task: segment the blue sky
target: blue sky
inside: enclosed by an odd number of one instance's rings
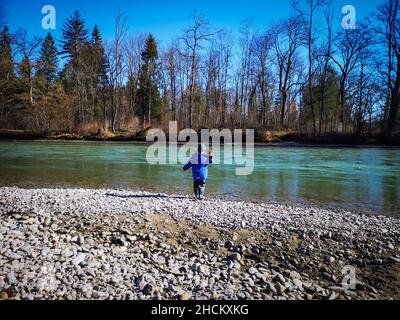
[[[241,24],[245,19],[252,18],[256,26],[260,28],[290,15],[291,11],[290,0],[195,0],[125,0],[79,0],[1,0],[7,14],[7,22],[12,32],[20,28],[27,29],[29,35],[45,36],[48,31],[41,29],[41,22],[42,18],[41,9],[46,3],[55,6],[57,14],[57,29],[51,32],[59,39],[62,23],[75,9],[79,10],[87,25],[91,29],[96,23],[100,28],[103,38],[110,40],[113,36],[114,24],[114,16],[119,8],[128,18],[127,22],[129,34],[145,33],[152,32],[161,45],[169,44],[172,39],[180,35],[182,29],[190,24],[190,14],[194,9],[205,15],[213,26],[230,30],[236,36]],[[357,9],[357,16],[360,21],[372,12],[381,1],[373,0],[334,0],[337,22],[340,27],[341,14],[340,12],[342,5],[351,4]]]

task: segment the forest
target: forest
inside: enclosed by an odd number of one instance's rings
[[[370,16],[359,21],[355,29],[342,29],[333,1],[325,0],[292,1],[292,16],[262,28],[255,27],[250,18],[242,23],[239,37],[235,38],[231,30],[216,29],[202,13],[193,12],[191,25],[171,36],[170,43],[161,47],[150,29],[148,34],[129,34],[126,13],[118,11],[114,17],[114,37],[107,41],[102,38],[101,25],[88,26],[78,10],[62,23],[62,37],[56,40],[50,32],[43,39],[29,34],[27,30],[10,30],[7,24],[7,14],[3,9],[0,13],[0,130],[12,130],[64,137],[71,135],[107,137],[122,136],[138,136],[153,127],[168,128],[169,121],[178,121],[178,128],[253,128],[265,140],[275,133],[293,133],[306,136],[349,135],[364,137],[375,135],[399,137],[400,61],[400,0],[388,0],[378,5]]]

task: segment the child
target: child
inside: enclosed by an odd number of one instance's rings
[[[194,183],[194,193],[196,198],[200,200],[204,198],[206,180],[208,177],[208,165],[212,163],[212,153],[210,152],[206,155],[206,148],[204,144],[198,144],[198,153],[193,154],[190,159],[188,163],[183,166],[183,171],[189,170],[188,169],[192,168],[192,175]]]

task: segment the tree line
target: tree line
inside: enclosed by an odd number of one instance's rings
[[[137,132],[153,127],[167,127],[170,120],[177,120],[179,128],[253,128],[263,131],[293,131],[301,134],[318,135],[348,133],[359,135],[379,133],[389,136],[395,134],[399,124],[400,74],[400,0],[388,0],[377,7],[375,13],[359,22],[356,29],[338,28],[333,3],[329,0],[292,1],[293,13],[290,17],[259,30],[248,20],[243,23],[240,30],[240,39],[235,43],[231,32],[214,28],[201,14],[193,13],[192,24],[185,29],[167,46],[160,48],[153,34],[130,35],[127,31],[127,17],[120,12],[116,14],[113,40],[103,41],[99,25],[89,30],[79,12],[75,11],[63,24],[61,39],[55,40],[50,32],[45,38],[29,37],[26,30],[10,31],[0,14],[0,128],[52,133],[79,132]]]

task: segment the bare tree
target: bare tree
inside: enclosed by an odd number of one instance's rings
[[[138,88],[139,76],[141,70],[142,64],[141,54],[144,49],[146,39],[146,35],[142,34],[132,37],[130,37],[127,41],[126,47],[127,73],[128,82],[127,87],[127,95],[128,105],[129,111],[132,117],[135,115],[136,108],[137,88]]]
[[[288,93],[292,86],[299,84],[298,81],[293,81],[296,64],[299,63],[297,52],[301,45],[300,20],[296,16],[283,22],[275,28],[276,32],[275,36],[274,45],[278,75],[278,88],[279,92],[280,118],[279,124],[280,130],[284,130],[284,123],[287,101]]]
[[[239,114],[239,126],[244,127],[245,125],[246,116],[248,112],[250,101],[250,97],[252,89],[252,76],[254,73],[252,69],[253,65],[252,60],[254,56],[253,51],[254,47],[253,44],[255,32],[252,20],[245,20],[241,28],[240,49],[240,63],[238,66],[236,77],[237,85],[236,83],[237,91],[237,111]]]
[[[121,94],[123,85],[124,66],[123,59],[123,47],[126,35],[126,22],[127,18],[119,10],[115,17],[115,29],[114,38],[109,51],[110,78],[112,87],[111,114],[111,129],[114,133],[116,129],[116,123],[118,115],[122,100]]]
[[[23,57],[20,67],[24,69],[25,74],[27,77],[29,84],[29,100],[31,105],[34,106],[33,87],[33,80],[35,64],[35,55],[37,50],[42,43],[42,39],[36,37],[31,40],[28,39],[26,30],[19,30],[14,36],[14,41],[18,51]]]
[[[261,98],[261,124],[264,128],[268,125],[270,108],[269,101],[272,96],[272,87],[270,86],[272,69],[269,65],[272,65],[272,52],[274,41],[273,33],[268,30],[260,36],[256,37],[254,44],[254,52],[256,59],[256,75],[257,75]]]
[[[17,50],[22,57],[22,59],[19,65],[19,70],[21,75],[21,79],[27,82],[28,88],[28,104],[34,115],[36,122],[37,128],[40,128],[40,124],[39,117],[38,113],[35,107],[34,90],[34,79],[35,57],[38,49],[42,42],[42,39],[36,37],[31,40],[28,39],[26,30],[19,30],[13,37],[13,41],[16,46]]]
[[[337,34],[334,45],[334,49],[331,54],[330,57],[339,69],[340,73],[339,89],[337,102],[339,107],[339,115],[337,121],[338,121],[337,125],[342,124],[343,126],[343,131],[346,131],[346,122],[345,120],[346,106],[347,81],[349,76],[359,63],[361,54],[370,46],[372,45],[375,34],[370,28],[370,24],[368,21],[358,28],[353,30],[342,30]]]
[[[313,128],[314,135],[316,132],[316,122],[315,109],[313,95],[313,83],[314,67],[313,63],[315,58],[314,53],[314,45],[315,41],[314,30],[314,24],[315,14],[318,8],[326,4],[327,0],[305,0],[306,9],[304,10],[300,7],[297,0],[293,0],[292,2],[294,9],[298,12],[303,24],[303,35],[305,43],[308,53],[307,57],[308,59],[308,66],[307,87],[309,99],[309,104],[312,116]]]
[[[171,47],[165,52],[163,61],[163,68],[165,72],[165,77],[166,87],[168,88],[170,101],[169,100],[171,115],[172,113],[172,120],[176,120],[177,118],[178,89],[178,68],[177,64],[179,59],[176,47],[175,45],[171,45]]]
[[[229,40],[231,35],[223,31],[219,33],[217,38],[212,40],[209,48],[208,53],[203,65],[203,71],[205,86],[205,102],[206,106],[204,116],[203,125],[209,124],[223,127],[226,121],[228,74],[232,54],[231,47],[232,40]]]
[[[196,85],[196,77],[198,65],[198,55],[200,50],[203,49],[202,43],[205,41],[209,41],[214,34],[218,33],[210,29],[209,22],[200,15],[194,12],[192,16],[193,20],[193,25],[190,27],[184,30],[184,35],[179,39],[183,41],[186,51],[182,54],[190,59],[190,68],[189,91],[189,126],[191,129],[193,122],[192,116],[193,112],[193,103],[194,93]]]
[[[329,64],[330,64],[330,58],[332,50],[332,34],[333,12],[333,7],[332,0],[330,0],[328,4],[327,8],[325,12],[325,17],[327,32],[327,39],[325,47],[323,48],[322,63],[322,71],[320,81],[320,94],[319,117],[319,125],[318,132],[321,136],[323,126],[324,124],[325,102],[326,82]]]
[[[384,122],[383,129],[383,133],[387,135],[391,135],[396,119],[398,112],[400,100],[400,19],[400,0],[387,0],[387,3],[379,7],[378,13],[377,17],[379,21],[378,31],[380,36],[380,40],[384,45],[386,49],[386,54],[385,59],[384,68],[379,68],[382,74],[386,79],[386,102],[383,116]]]

